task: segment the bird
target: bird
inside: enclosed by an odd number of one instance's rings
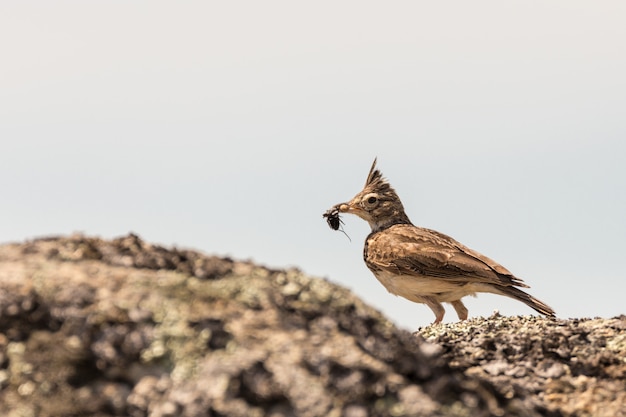
[[[417,303],[426,304],[436,316],[433,324],[441,323],[445,314],[443,303],[450,303],[461,321],[468,319],[468,311],[462,301],[464,296],[474,296],[478,293],[491,293],[509,297],[522,302],[543,315],[554,318],[556,314],[551,307],[521,289],[530,287],[500,264],[438,231],[416,226],[409,220],[399,196],[377,167],[375,158],[368,175],[364,188],[349,201],[335,205],[324,214],[330,226],[335,230],[339,227],[338,218],[339,213],[353,214],[368,222],[371,230],[365,241],[363,256],[366,265],[382,285],[391,293]]]

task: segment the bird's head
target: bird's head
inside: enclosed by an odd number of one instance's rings
[[[410,221],[405,213],[403,206],[398,196],[394,190],[376,167],[376,158],[372,165],[363,190],[361,191],[348,202],[337,204],[335,207],[339,212],[344,213],[355,214],[368,222],[373,232],[386,228],[394,224],[410,224]]]

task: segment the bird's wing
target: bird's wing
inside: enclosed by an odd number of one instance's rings
[[[507,286],[518,286],[527,287],[521,279],[515,277],[505,268],[483,255],[466,247],[450,237],[432,230],[403,224],[393,226],[385,230],[370,236],[367,241],[366,261],[370,267],[404,275],[417,275],[454,281],[493,284]]]

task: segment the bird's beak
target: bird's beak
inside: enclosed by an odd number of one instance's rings
[[[341,203],[336,205],[335,207],[339,212],[343,213],[358,214],[356,213],[362,210],[356,205],[355,205],[350,202],[345,202],[347,203]]]

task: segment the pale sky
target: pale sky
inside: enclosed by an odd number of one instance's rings
[[[109,238],[135,232],[147,241],[255,261],[274,268],[294,266],[349,288],[403,327],[414,330],[435,318],[428,308],[388,294],[362,262],[362,244],[370,228],[360,218],[344,216],[345,230],[353,241],[329,229],[320,215],[331,206],[349,199],[361,189],[373,158],[398,192],[413,223],[441,231],[504,265],[532,287],[529,292],[554,308],[560,317],[614,316],[624,312],[626,236],[626,3],[622,1],[473,1],[425,2],[159,1],[1,1],[0,5],[0,243],[77,232]],[[521,303],[491,294],[465,300],[471,316],[487,316],[496,308],[503,314],[535,314]],[[458,320],[449,305],[445,321]]]

